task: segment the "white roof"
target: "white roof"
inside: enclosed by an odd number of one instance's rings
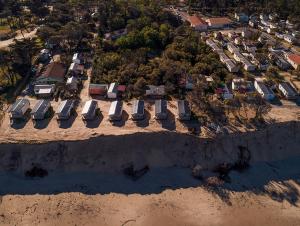
[[[117,91],[117,83],[111,83],[108,90],[108,93],[116,93]]]

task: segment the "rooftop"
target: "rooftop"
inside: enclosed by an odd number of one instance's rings
[[[300,65],[300,55],[296,54],[289,54],[288,57],[290,60],[299,65]]]

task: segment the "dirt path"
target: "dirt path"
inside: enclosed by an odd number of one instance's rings
[[[6,48],[10,45],[13,44],[15,39],[19,40],[35,37],[36,35],[37,29],[34,29],[34,30],[28,33],[24,33],[24,38],[23,35],[19,32],[18,31],[18,35],[14,38],[8,40],[2,41],[0,41],[0,49],[2,48]]]

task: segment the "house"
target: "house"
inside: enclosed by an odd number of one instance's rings
[[[235,13],[235,19],[239,22],[247,23],[249,20],[249,16],[244,13]]]
[[[147,85],[146,90],[146,91],[145,95],[149,97],[152,97],[157,98],[162,97],[166,95],[165,88],[165,86],[163,85],[157,86],[151,85]]]
[[[213,29],[217,29],[229,27],[232,23],[232,22],[229,18],[225,17],[217,17],[213,18],[210,18],[205,21],[207,22],[209,27]]]
[[[228,100],[233,98],[233,95],[228,88],[226,84],[225,84],[223,88],[223,91],[222,96],[224,100]]]
[[[70,117],[75,106],[75,101],[73,100],[68,99],[61,102],[56,112],[57,121],[58,120],[68,120]]]
[[[241,59],[245,57],[238,51],[233,53],[233,58],[234,56],[235,61],[240,62],[241,62]]]
[[[9,116],[11,120],[18,119],[23,119],[25,115],[25,113],[29,110],[30,104],[29,100],[25,98],[20,98],[22,99],[17,99],[15,103],[11,106],[9,112]]]
[[[64,82],[65,72],[66,72],[65,68],[61,63],[57,62],[53,62],[49,64],[48,64],[45,69],[40,76],[36,77],[35,82],[35,84],[53,84],[62,83]]]
[[[294,69],[296,70],[300,68],[300,55],[296,54],[287,54],[287,58],[286,56],[287,61],[291,64]]]
[[[228,43],[227,46],[228,51],[233,54],[236,52],[239,52],[239,48],[237,47],[232,43]]]
[[[163,120],[167,119],[168,114],[167,105],[167,101],[162,99],[158,100],[156,100],[155,103],[155,119],[159,120]]]
[[[98,102],[95,100],[88,100],[90,101],[86,101],[81,113],[82,118],[84,121],[93,120],[95,118],[97,109],[98,109]]]
[[[208,27],[207,23],[201,18],[199,16],[195,15],[191,16],[188,16],[188,20],[193,28],[198,31],[207,31]]]
[[[254,85],[254,86],[257,91],[264,99],[269,100],[269,101],[274,99],[275,97],[275,95],[273,91],[265,85],[263,81],[257,80],[255,80]]]
[[[223,52],[220,52],[219,55],[220,61],[223,63],[225,63],[225,61],[230,60],[228,56]]]
[[[43,120],[45,118],[46,114],[49,110],[51,106],[50,101],[48,100],[39,100],[34,107],[31,112],[31,116],[32,120]]]
[[[291,85],[291,84],[287,82],[283,82],[278,85],[279,90],[283,93],[282,94],[288,99],[296,99],[298,95],[298,94],[295,90]]]
[[[179,100],[177,101],[178,111],[178,119],[183,121],[186,120],[190,120],[191,116],[191,111],[189,105],[189,103],[185,100]]]
[[[118,84],[116,83],[111,83],[107,92],[107,98],[112,99],[116,99],[118,94]]]
[[[77,78],[73,76],[71,77],[69,77],[66,82],[66,88],[71,91],[78,91],[78,86],[79,82]]]
[[[49,84],[51,85],[34,85],[34,94],[39,98],[48,98],[52,97],[52,94],[53,96],[55,89],[55,85],[53,84]]]
[[[282,57],[280,56],[276,56],[274,60],[276,65],[282,70],[287,70],[289,69],[291,65]]]
[[[107,84],[96,84],[90,83],[89,86],[89,95],[99,95],[103,96],[107,94],[108,86]]]
[[[134,100],[133,103],[132,108],[132,112],[131,117],[132,115],[132,120],[143,120],[145,116],[144,101],[142,100]]]
[[[110,106],[108,116],[109,116],[109,120],[112,121],[120,121],[122,119],[123,107],[123,102],[121,101],[113,101]]]

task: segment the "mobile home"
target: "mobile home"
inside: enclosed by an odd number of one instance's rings
[[[278,87],[279,89],[287,99],[296,99],[298,95],[297,93],[291,85],[291,84],[287,82],[283,82],[281,83],[280,83]]]
[[[144,105],[144,101],[142,100],[134,100],[132,107],[132,119],[135,120],[140,120],[144,119],[145,114]]]
[[[117,121],[122,119],[123,106],[123,102],[121,101],[113,101],[110,106],[109,113],[109,119],[112,121]]]
[[[31,118],[34,120],[43,120],[45,118],[46,114],[51,106],[50,101],[48,100],[39,100],[34,107],[31,112]]]
[[[275,97],[275,95],[273,91],[269,88],[261,81],[259,81],[255,80],[254,85],[254,86],[257,91],[264,99],[269,100],[273,100]]]
[[[118,87],[117,83],[111,83],[107,92],[107,97],[110,99],[116,99],[117,97],[118,91]]]
[[[155,103],[155,118],[159,120],[163,120],[167,118],[167,101],[162,99],[158,100],[156,100]]]
[[[22,98],[23,99],[18,99],[11,107],[9,111],[9,115],[11,120],[16,119],[20,119],[24,118],[25,113],[26,113],[30,106],[30,103],[28,99]]]
[[[181,120],[190,120],[191,116],[191,111],[189,105],[189,103],[185,100],[179,100],[177,101],[178,109],[178,119]]]
[[[82,115],[82,119],[85,120],[93,120],[95,118],[96,112],[98,108],[98,102],[95,100],[90,100],[86,102],[83,108],[81,115]]]
[[[68,120],[70,118],[71,114],[74,109],[74,107],[75,101],[73,100],[65,100],[63,101],[62,101],[58,108],[58,110],[56,112],[57,120]]]

